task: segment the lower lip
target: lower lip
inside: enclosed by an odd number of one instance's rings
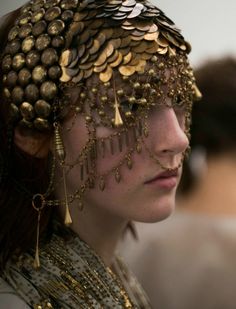
[[[173,176],[169,177],[157,178],[149,182],[145,183],[146,185],[151,186],[159,187],[161,189],[173,189],[177,184],[177,178],[176,176]]]

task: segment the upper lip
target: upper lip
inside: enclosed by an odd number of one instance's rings
[[[163,178],[176,177],[178,177],[179,173],[179,172],[178,168],[174,168],[176,169],[173,169],[169,171],[165,171],[158,174],[152,178],[146,181],[145,184],[149,183],[156,180]]]

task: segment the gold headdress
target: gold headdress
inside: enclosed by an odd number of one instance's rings
[[[3,55],[2,64],[4,87],[4,94],[11,107],[11,118],[24,126],[41,130],[49,128],[53,121],[52,113],[61,110],[62,106],[55,97],[61,97],[61,88],[70,82],[76,85],[83,83],[91,76],[96,74],[103,83],[109,82],[115,70],[125,77],[130,76],[138,72],[143,72],[148,61],[155,58],[155,55],[170,58],[174,56],[188,53],[190,48],[171,20],[166,17],[162,11],[146,1],[125,0],[93,1],[63,0],[32,0],[21,9],[21,13],[8,35],[8,41]],[[122,122],[118,112],[118,103],[115,99],[116,122]],[[158,56],[158,64],[155,71],[156,74],[163,63]],[[191,80],[191,70],[188,71],[187,76]]]

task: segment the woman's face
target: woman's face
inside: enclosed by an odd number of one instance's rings
[[[147,222],[154,222],[162,220],[170,215],[175,205],[175,197],[176,191],[181,175],[182,168],[180,165],[184,152],[188,146],[188,141],[185,131],[185,113],[184,109],[176,109],[169,107],[165,104],[154,108],[149,114],[147,120],[147,124],[149,128],[149,135],[145,139],[145,144],[152,154],[160,161],[161,165],[151,157],[149,152],[142,146],[141,153],[134,152],[132,156],[133,168],[129,169],[124,165],[121,166],[120,171],[121,179],[119,183],[115,180],[114,174],[110,174],[106,179],[106,187],[102,192],[97,181],[95,187],[86,191],[83,198],[84,203],[84,207],[98,214],[108,214],[120,219]],[[73,164],[88,140],[88,134],[84,118],[80,113],[75,119],[66,120],[63,126],[63,139],[66,151],[66,163]],[[120,152],[118,151],[113,154],[106,154],[105,157],[99,156],[96,161],[97,173],[102,174],[116,166],[126,153],[127,149],[124,149]],[[78,164],[75,165],[67,175],[67,190],[71,195],[75,192],[80,184],[80,169]],[[109,129],[104,127],[99,127],[96,134],[98,138],[105,137],[112,133],[113,129]],[[170,173],[160,165],[173,169]],[[75,203],[70,207],[77,207]],[[71,130],[66,130],[69,126]]]

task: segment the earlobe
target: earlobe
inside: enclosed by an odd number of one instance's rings
[[[37,133],[29,131],[21,130],[23,129],[16,127],[14,133],[14,141],[15,145],[21,149],[21,150],[30,155],[37,158],[43,158],[47,156],[49,152],[50,148],[50,134],[46,135],[41,133]]]

